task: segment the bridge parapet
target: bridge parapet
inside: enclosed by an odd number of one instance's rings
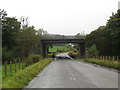
[[[43,39],[42,38],[41,43],[84,43],[85,41],[85,39]]]

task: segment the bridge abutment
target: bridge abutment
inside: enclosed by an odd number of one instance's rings
[[[48,50],[47,49],[47,44],[43,43],[41,45],[41,53],[43,57],[43,58],[47,57]]]
[[[85,43],[80,43],[78,44],[79,52],[79,56],[82,58],[86,56],[85,54],[86,50],[85,47]]]

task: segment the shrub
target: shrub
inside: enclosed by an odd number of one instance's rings
[[[5,61],[3,60],[8,60],[8,61],[12,59],[13,57],[13,51],[9,50],[5,47],[3,47],[2,50],[2,60]]]
[[[69,52],[69,54],[68,55],[73,58],[79,57],[78,56],[78,52]]]
[[[98,56],[99,53],[97,49],[96,45],[92,45],[92,46],[88,48],[88,56],[90,57],[94,56]]]
[[[31,55],[27,58],[26,63],[34,63],[42,59],[42,56],[38,54],[33,54],[35,55]]]

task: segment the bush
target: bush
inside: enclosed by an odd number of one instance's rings
[[[9,60],[13,59],[13,51],[9,50],[5,47],[3,47],[2,50],[2,60],[4,61],[5,60],[9,61]]]
[[[69,55],[71,58],[75,58],[78,57],[78,52],[69,52],[68,56]]]
[[[92,46],[88,48],[88,56],[90,57],[94,56],[98,56],[99,52],[97,49],[96,45],[92,45]]]
[[[27,58],[26,63],[30,63],[34,62],[34,63],[42,59],[42,56],[38,54],[34,54],[36,55],[31,55]]]

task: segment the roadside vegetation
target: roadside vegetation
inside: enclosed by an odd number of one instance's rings
[[[17,58],[26,58],[30,56],[30,55],[37,54],[41,54],[41,44],[40,40],[45,38],[49,36],[49,35],[46,31],[41,28],[39,29],[35,29],[35,27],[33,26],[28,25],[29,21],[28,23],[28,17],[21,17],[20,20],[15,17],[8,17],[6,11],[0,9],[0,11],[2,19],[1,18],[2,24],[2,63],[4,63],[6,61],[10,61]]]
[[[32,26],[28,25],[29,22],[28,17],[21,17],[21,19],[19,20],[15,17],[8,17],[6,11],[0,9],[0,19],[2,22],[2,33],[1,31],[2,37],[2,63],[12,61],[17,58],[27,58],[27,61],[24,62],[24,64],[28,64],[30,65],[24,68],[25,69],[20,69],[19,72],[14,72],[14,68],[15,69],[13,66],[12,68],[13,71],[7,71],[9,76],[5,77],[4,72],[2,77],[1,75],[0,78],[3,78],[3,88],[21,88],[23,87],[43,69],[46,65],[52,61],[52,59],[50,58],[42,60],[41,52],[41,44],[40,40],[43,39],[47,39],[45,38],[51,37],[55,38],[55,35],[51,35],[46,32],[48,31],[46,31],[41,28],[37,30],[34,26]],[[81,60],[88,62],[97,64],[111,68],[118,69],[119,69],[120,65],[120,61],[117,61],[111,60],[113,61],[96,59],[91,59],[91,57],[98,56],[118,56],[120,57],[120,51],[118,46],[120,46],[120,10],[118,10],[117,13],[112,13],[112,17],[111,15],[105,26],[101,26],[97,29],[91,32],[90,34],[86,35],[78,33],[76,36],[77,37],[84,38],[86,41],[86,56],[89,58],[79,58]],[[59,53],[69,51],[69,55],[73,58],[78,58],[79,56],[79,54],[77,44],[71,44],[71,43],[66,46],[54,46],[50,44],[51,45],[47,45],[53,47],[48,49],[51,52],[55,52]],[[39,54],[40,56],[40,60],[39,62],[31,63],[33,62],[33,58],[37,58],[38,56]],[[3,70],[1,70],[2,67],[4,68],[4,66],[1,66],[0,67],[0,68],[2,74]],[[49,53],[48,56],[50,56],[54,53]],[[17,66],[16,68],[18,68],[19,64],[15,65]],[[7,67],[10,67],[8,63]],[[58,35],[59,36],[58,40],[61,36]],[[12,65],[15,66],[14,64]],[[120,58],[117,59],[119,59],[120,60]]]
[[[117,70],[120,69],[120,61],[118,60],[109,60],[95,59],[91,59],[91,57],[98,56],[99,56],[98,52],[99,53],[95,45],[94,45],[92,46],[88,49],[88,57],[86,58],[87,57],[83,58],[80,58],[78,53],[73,51],[69,52],[69,56],[70,56],[75,59],[78,60],[85,61],[86,62],[95,64],[103,66],[110,68],[117,69]]]
[[[101,26],[95,30],[90,33],[91,34],[86,35],[86,42],[87,50],[92,46],[94,45],[97,49],[98,51],[99,56],[120,56],[120,48],[119,50],[120,42],[120,36],[119,38],[120,34],[120,10],[118,10],[117,13],[112,13],[112,14],[108,20],[107,19],[106,25],[102,26]]]
[[[104,60],[97,59],[83,58],[78,59],[80,60],[91,63],[96,64],[110,68],[116,69],[119,70],[120,68],[120,61],[116,61]]]
[[[25,68],[43,59],[42,58],[40,55],[30,55],[29,57],[22,59],[18,58],[9,62],[7,60],[5,64],[2,64],[2,66],[0,68],[2,68],[2,75],[3,79],[10,76],[14,75],[16,72]]]
[[[106,25],[102,26],[101,26],[95,30],[90,33],[91,34],[86,35],[85,40],[86,38],[86,57],[88,58],[78,58],[79,59],[90,63],[94,63],[97,64],[111,68],[118,69],[120,69],[120,51],[118,46],[120,46],[120,36],[119,38],[120,34],[120,10],[118,10],[117,13],[112,13],[112,15],[110,17],[107,21]],[[107,60],[95,59],[91,59],[91,57],[95,57],[96,56],[118,56],[117,62],[116,60]],[[70,52],[70,56],[75,55],[73,52],[72,54]],[[77,37],[81,36],[78,33]],[[77,57],[77,53],[76,56],[73,57],[77,58]]]
[[[28,82],[34,78],[44,67],[50,63],[53,59],[49,58],[48,58],[41,60],[37,63],[31,65],[22,70],[20,70],[20,71],[15,73],[14,75],[4,78],[3,81],[2,88],[21,88],[25,87],[26,84],[28,84]]]
[[[79,55],[78,51],[71,51],[67,54],[72,58],[78,58],[79,56]]]

